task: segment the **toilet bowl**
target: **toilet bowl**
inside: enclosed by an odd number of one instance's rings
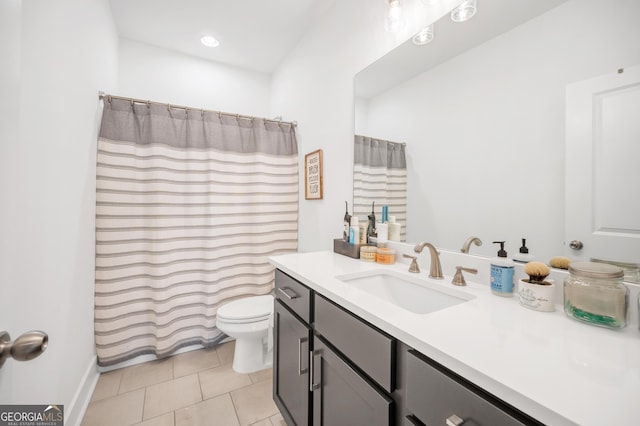
[[[274,298],[270,295],[252,296],[230,302],[220,307],[217,312],[216,323],[218,329],[236,340],[233,361],[233,370],[239,373],[252,373],[272,366],[272,331],[271,318],[273,314]]]

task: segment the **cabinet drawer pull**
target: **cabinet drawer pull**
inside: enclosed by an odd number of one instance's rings
[[[413,415],[409,415],[405,417],[406,421],[405,424],[410,424],[416,426],[425,426],[424,423],[419,420]]]
[[[454,414],[447,418],[446,421],[446,425],[449,426],[459,426],[463,424],[464,422],[465,421],[455,414]]]
[[[315,383],[315,361],[314,363],[315,356],[320,355],[320,352],[314,351],[310,351],[310,366],[309,364],[310,373],[309,378],[310,376],[310,382],[309,391],[312,392],[320,388],[321,386],[320,380],[318,383]]]
[[[301,297],[288,287],[278,287],[279,292],[283,294],[287,299],[291,300]],[[291,292],[294,295],[289,294],[287,291]]]
[[[298,370],[298,375],[302,375],[308,371],[308,368],[302,368],[302,345],[303,343],[308,341],[309,340],[305,337],[298,339],[298,363],[299,361]]]

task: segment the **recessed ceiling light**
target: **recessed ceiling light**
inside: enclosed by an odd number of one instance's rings
[[[470,19],[475,15],[476,11],[476,0],[466,0],[458,6],[452,10],[451,15],[451,19],[455,22],[464,22]]]
[[[215,47],[219,45],[219,41],[214,37],[209,35],[204,35],[206,36],[202,36],[200,40],[202,44],[208,47]]]
[[[433,29],[433,25],[429,25],[429,26],[425,28],[419,32],[414,36],[412,40],[415,45],[424,45],[429,43],[433,40],[434,34]]]

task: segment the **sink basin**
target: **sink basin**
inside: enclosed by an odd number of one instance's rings
[[[411,277],[393,271],[381,270],[374,270],[338,276],[336,278],[346,283],[406,310],[418,314],[426,314],[463,303],[475,297],[452,288],[447,288],[444,281],[438,281],[437,284],[428,281],[423,277]]]

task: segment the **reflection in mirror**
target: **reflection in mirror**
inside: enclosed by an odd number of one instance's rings
[[[458,251],[470,234],[487,242],[504,239],[510,256],[517,253],[522,238],[526,238],[533,259],[547,261],[557,254],[580,260],[581,252],[568,248],[568,241],[581,239],[580,235],[565,236],[565,89],[569,84],[614,71],[623,66],[640,63],[640,28],[633,17],[640,16],[640,2],[625,0],[606,2],[595,0],[482,0],[473,19],[464,23],[453,23],[447,15],[434,24],[434,40],[427,45],[417,46],[408,41],[356,75],[355,133],[407,143],[407,209],[406,238],[408,242],[428,240],[438,247]],[[471,254],[495,256],[493,244],[471,248]],[[598,247],[590,247],[590,257],[608,258],[607,253],[598,252]],[[638,194],[637,182],[630,183]],[[591,179],[589,170],[583,179]]]
[[[387,233],[387,239],[394,241],[405,241],[406,235],[406,211],[407,185],[405,144],[362,136],[356,134],[354,142],[354,186],[353,215],[359,218],[360,223],[365,223],[364,218],[375,217],[377,222],[388,222]],[[372,235],[377,237],[376,224],[373,224],[374,229],[368,229],[368,235]]]

